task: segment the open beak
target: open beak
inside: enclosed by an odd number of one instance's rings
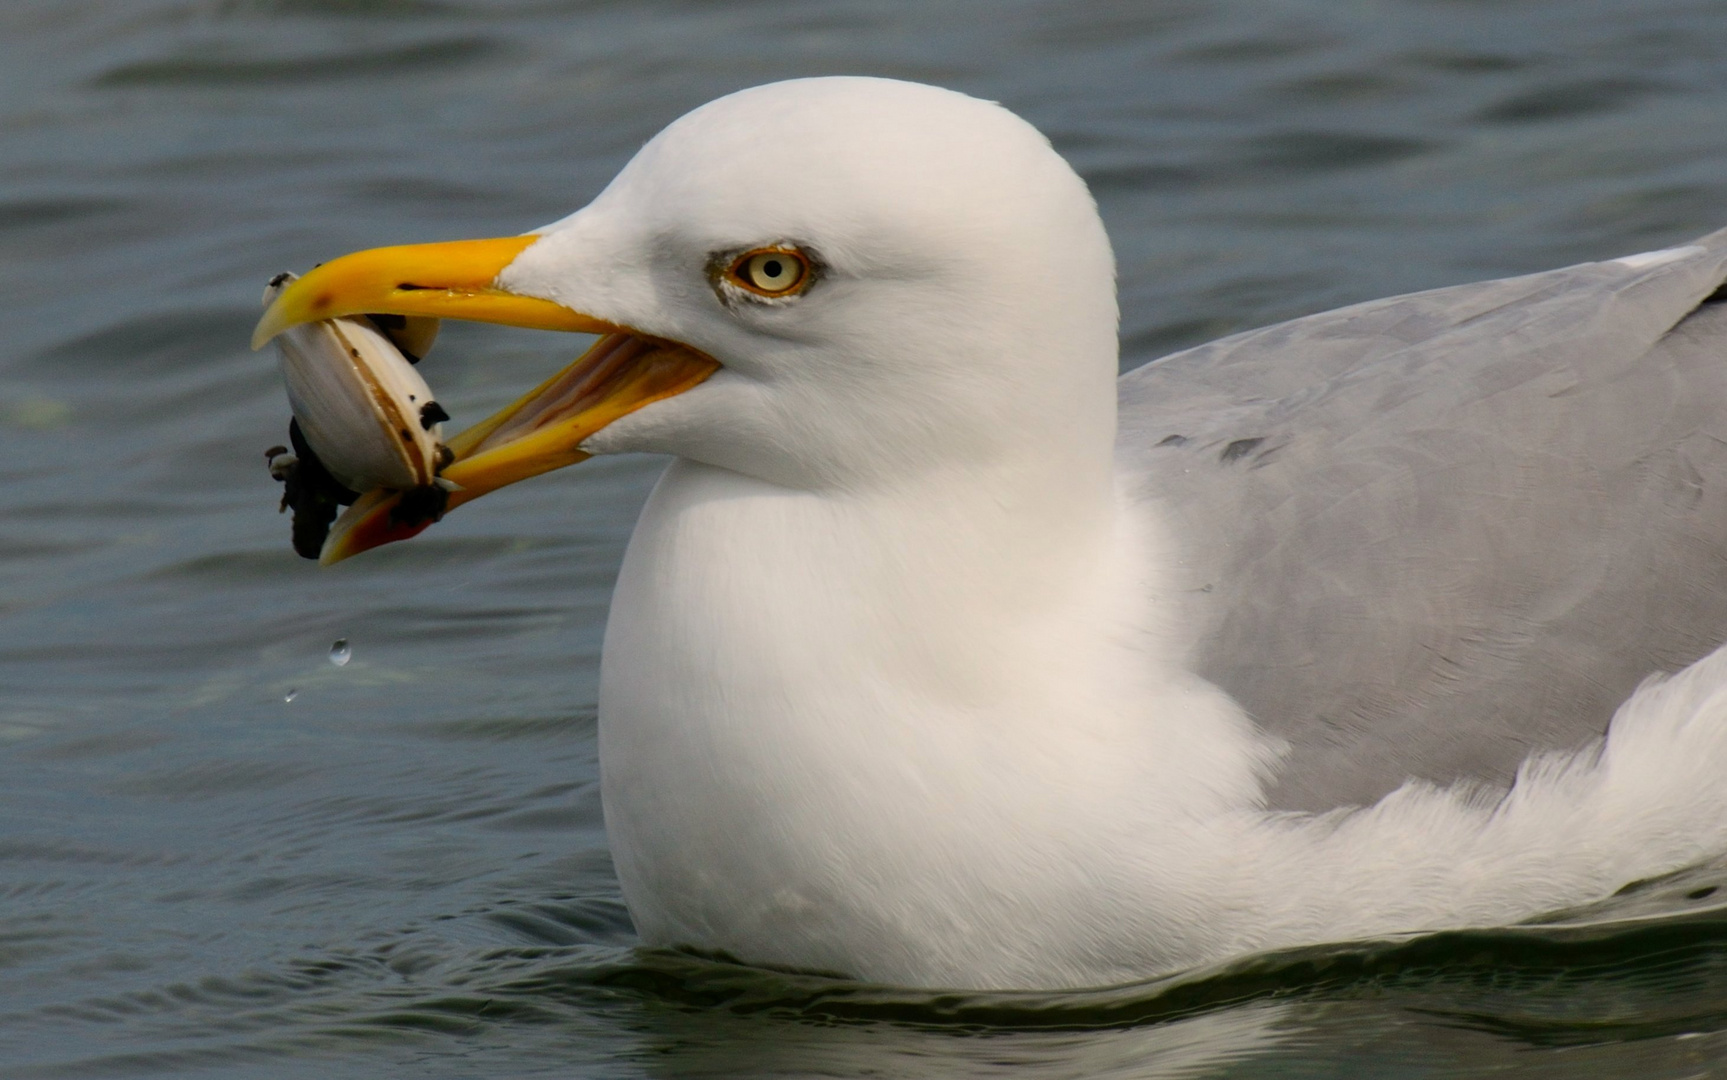
[[[358,252],[320,265],[284,289],[265,312],[252,339],[256,349],[291,326],[348,315],[383,314],[452,318],[603,335],[582,357],[508,407],[449,441],[454,458],[440,475],[453,486],[445,510],[504,486],[588,458],[579,444],[617,418],[698,385],[720,367],[712,358],[679,343],[653,338],[539,298],[512,293],[497,286],[498,274],[539,237],[529,236],[390,247]],[[318,560],[326,566],[376,546],[415,535],[440,516],[403,492],[379,488],[365,493],[335,522]]]

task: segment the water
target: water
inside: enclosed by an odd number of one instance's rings
[[[579,206],[659,125],[721,92],[783,76],[855,71],[925,79],[1001,100],[1045,129],[1093,185],[1120,255],[1127,363],[1252,325],[1379,295],[1648,249],[1727,223],[1727,11],[1717,4],[1429,0],[1172,0],[1159,4],[1012,0],[693,4],[668,0],[8,0],[0,9],[0,1074],[11,1076],[793,1076],[1588,1075],[1693,1076],[1727,1056],[1727,922],[1708,878],[1655,884],[1560,925],[1308,950],[1139,986],[1073,995],[913,995],[638,951],[609,866],[596,791],[593,701],[604,606],[624,541],[658,461],[600,460],[492,496],[412,542],[323,571],[293,556],[260,451],[283,440],[286,410],[271,362],[244,348],[268,276],[366,245],[519,232]],[[502,404],[573,353],[567,337],[451,325],[425,369],[459,426]],[[333,666],[337,638],[361,643],[362,659]]]

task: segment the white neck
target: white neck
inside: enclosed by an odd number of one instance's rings
[[[1254,805],[1268,753],[1238,710],[1213,688],[1183,672],[1156,577],[1161,539],[1114,495],[1106,469],[1094,488],[1067,475],[1060,515],[988,477],[923,477],[925,488],[847,497],[790,491],[709,466],[679,460],[668,469],[644,511],[617,584],[602,666],[601,743],[608,825],[622,881],[644,938],[710,944],[809,968],[829,953],[835,970],[856,970],[850,939],[861,925],[884,958],[925,933],[873,924],[893,910],[923,926],[1003,904],[1085,905],[1094,845],[1138,849],[1120,885],[1146,894],[1145,863],[1192,864],[1194,837],[1169,824]],[[1184,902],[1144,894],[1147,948],[1180,936],[1154,924],[1182,917]],[[1026,862],[1074,862],[1046,879],[1074,896],[1015,895],[1031,879]],[[1186,958],[1138,954],[1109,961],[1140,972]],[[994,950],[998,935],[980,926],[973,949]],[[928,959],[906,956],[906,978]],[[1005,829],[1020,846],[1003,849]]]

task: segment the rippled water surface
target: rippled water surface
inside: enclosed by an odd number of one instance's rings
[[[0,15],[0,1066],[5,1076],[785,1076],[1556,1075],[1698,1076],[1727,1060],[1727,918],[1709,873],[1644,889],[1555,926],[1310,950],[1131,988],[1061,996],[913,995],[638,951],[609,863],[596,793],[595,668],[610,582],[656,460],[602,460],[495,495],[415,541],[322,572],[293,556],[260,451],[281,438],[287,411],[272,363],[244,347],[266,277],[366,245],[520,232],[578,207],[662,124],[719,93],[789,75],[868,72],[937,82],[1002,101],[1043,128],[1093,185],[1118,249],[1128,365],[1229,331],[1374,296],[1654,248],[1727,223],[1727,9],[1712,1],[1320,0],[753,2],[518,0],[6,0]],[[452,325],[425,369],[459,423],[502,404],[573,353],[569,338]]]

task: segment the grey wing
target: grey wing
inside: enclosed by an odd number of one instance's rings
[[[1195,666],[1290,747],[1270,796],[1273,807],[1316,810],[1370,802],[1410,778],[1507,784],[1530,751],[1574,748],[1601,734],[1615,709],[1649,673],[1680,668],[1727,639],[1727,303],[1712,302],[1727,275],[1727,230],[1678,250],[1372,302],[1255,331],[1161,359],[1122,377],[1119,460],[1140,494],[1158,504],[1176,532]]]

